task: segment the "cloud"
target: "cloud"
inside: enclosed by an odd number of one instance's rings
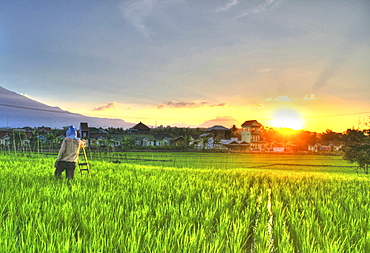
[[[116,102],[109,102],[107,105],[99,107],[92,109],[92,111],[104,111],[117,109],[118,103]]]
[[[205,106],[212,107],[223,107],[227,106],[227,103],[211,104],[209,102],[201,101],[189,101],[191,102],[183,101],[168,101],[170,102],[165,102],[157,106],[158,109],[169,108],[192,108],[207,107]]]
[[[262,109],[266,107],[262,104],[255,104],[254,106],[260,109]]]
[[[239,18],[246,16],[253,15],[261,15],[265,14],[276,7],[280,4],[281,0],[267,0],[253,8],[245,10],[240,16],[239,14]]]
[[[271,97],[265,99],[265,101],[270,102],[274,101],[279,102],[295,102],[300,100],[302,99],[295,99],[287,95],[282,95],[284,96],[279,96],[275,98],[271,98]],[[311,100],[316,99],[316,95],[313,93],[312,93],[304,96],[303,100]],[[255,106],[261,108],[263,108],[263,105],[256,104]]]
[[[211,107],[224,107],[228,105],[227,103],[217,103],[219,104],[213,104],[209,106]]]
[[[146,27],[145,20],[149,15],[157,1],[155,0],[140,0],[138,1],[134,1],[127,5],[125,4],[121,4],[120,9],[121,9],[125,19],[135,28],[140,32],[146,37],[149,37],[150,30]]]
[[[261,69],[257,72],[262,73],[268,73],[272,71],[274,69],[270,68],[263,68],[265,69]]]
[[[307,95],[304,97],[304,100],[311,100],[316,98],[316,95],[312,93]]]
[[[280,96],[276,98],[275,97],[274,101],[283,102],[291,102],[292,100],[288,97],[290,96]]]
[[[21,95],[27,98],[29,98],[31,97],[27,94],[20,93],[20,95]]]
[[[298,101],[298,100],[291,97],[287,95],[281,95],[283,96],[279,96],[275,98],[270,97],[265,99],[265,101],[270,102],[276,101],[277,102],[289,102]]]
[[[135,29],[141,33],[146,37],[150,37],[153,32],[148,26],[148,19],[156,15],[163,15],[162,10],[166,8],[182,2],[182,0],[135,0],[133,1],[123,1],[121,5],[119,6],[126,21],[132,25]]]
[[[239,4],[240,1],[238,0],[229,0],[226,4],[216,9],[216,12],[225,12],[229,11],[229,9],[238,4]]]

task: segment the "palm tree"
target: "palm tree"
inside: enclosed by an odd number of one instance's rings
[[[121,142],[121,147],[124,148],[129,148],[133,146],[134,146],[134,139],[132,137],[126,136],[126,138],[125,136]]]
[[[214,148],[217,147],[219,148],[221,144],[221,139],[217,138],[214,138],[213,145]]]
[[[206,145],[208,147],[210,137],[208,136],[203,136],[201,137],[202,143],[202,148],[205,149],[206,149]]]
[[[190,147],[191,137],[188,135],[187,134],[184,138],[184,143],[186,148],[189,148]]]

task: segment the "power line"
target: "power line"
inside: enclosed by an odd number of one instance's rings
[[[370,114],[370,112],[360,112],[356,113],[352,113],[344,114],[328,115],[315,116],[301,117],[302,118],[307,119],[312,118],[316,118],[331,117],[349,116],[357,115],[366,114]]]

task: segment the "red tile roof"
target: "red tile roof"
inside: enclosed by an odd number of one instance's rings
[[[253,126],[251,125],[261,127],[262,125],[255,120],[248,120],[250,121],[246,121],[241,125],[242,127]]]

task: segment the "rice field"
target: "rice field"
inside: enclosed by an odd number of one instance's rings
[[[64,179],[58,180],[53,177],[55,156],[18,156],[6,154],[0,154],[0,210],[1,214],[0,243],[0,252],[202,252],[370,252],[370,181],[368,176],[357,172],[338,156],[252,154],[175,153],[142,153],[90,154],[92,176],[76,174],[75,179],[70,181]]]

